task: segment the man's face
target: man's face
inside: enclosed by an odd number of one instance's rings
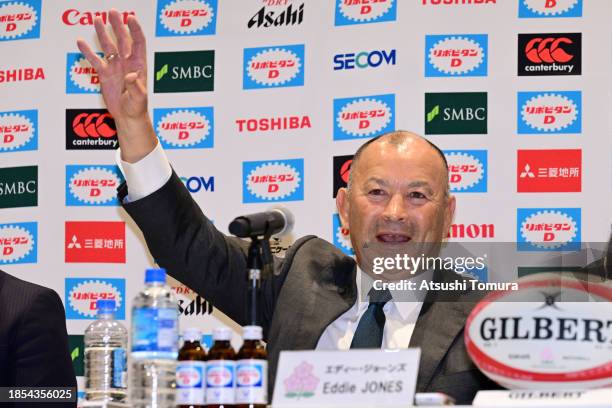
[[[351,169],[352,184],[350,194],[345,188],[339,191],[337,197],[337,205],[343,225],[350,230],[350,237],[359,264],[363,270],[371,274],[374,257],[394,257],[405,254],[412,256],[436,256],[439,244],[445,237],[452,221],[455,205],[455,197],[446,197],[447,177],[443,162],[439,155],[426,141],[416,137],[407,139],[399,145],[390,143],[383,139],[372,144],[364,150],[356,166]],[[412,274],[404,271],[391,270],[375,277],[389,280],[409,278]]]

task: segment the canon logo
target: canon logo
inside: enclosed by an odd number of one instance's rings
[[[495,231],[494,224],[452,224],[449,231],[448,238],[493,238],[495,235]]]
[[[104,24],[107,24],[108,18],[108,11],[80,11],[76,9],[68,9],[63,12],[62,17],[62,22],[65,24],[70,26],[79,25],[87,26],[92,25],[95,17],[101,17]],[[125,11],[121,12],[123,23],[127,25],[127,20],[130,15],[135,15],[135,11]]]

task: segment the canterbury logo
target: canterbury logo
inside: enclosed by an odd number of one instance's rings
[[[533,63],[568,63],[574,56],[569,54],[561,48],[561,44],[573,44],[572,40],[566,37],[555,38],[551,37],[547,38],[535,38],[528,42],[525,48],[526,57]]]
[[[96,113],[81,113],[75,117],[72,124],[73,130],[77,136],[84,138],[91,137],[97,138],[100,137],[109,138],[115,136],[117,132],[111,125],[110,121],[112,120],[111,114],[106,113],[102,114]]]

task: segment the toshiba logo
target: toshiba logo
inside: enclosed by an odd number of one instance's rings
[[[260,118],[237,119],[236,122],[239,132],[251,132],[272,131],[289,130],[311,128],[311,124],[310,117],[306,115],[301,116],[288,116],[282,117]]]
[[[100,17],[105,25],[108,23],[108,11],[80,11],[76,9],[66,9],[62,14],[61,19],[64,24],[70,26],[80,25],[85,26],[89,26],[93,25],[94,17]],[[124,11],[120,13],[124,24],[127,24],[127,20],[130,15],[135,15],[135,11]]]

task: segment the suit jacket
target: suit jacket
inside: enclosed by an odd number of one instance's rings
[[[74,387],[76,392],[76,379],[69,353],[68,339],[64,309],[60,298],[53,290],[18,279],[0,270],[0,386],[5,387],[23,386]],[[76,407],[76,403],[53,404],[53,406]]]
[[[247,309],[246,242],[220,233],[204,215],[174,172],[169,181],[157,191],[146,197],[123,206],[143,232],[147,245],[156,262],[167,270],[169,274],[199,293],[240,325],[248,324]],[[327,242],[314,236],[306,236],[296,241],[287,252],[284,259],[275,259],[275,275],[262,283],[259,305],[260,318],[268,348],[270,396],[272,393],[280,351],[314,349],[325,328],[353,305],[357,298],[355,261]],[[476,390],[496,387],[481,374],[468,357],[463,340],[463,325],[475,301],[469,294],[457,294],[451,301],[441,302],[428,293],[410,341],[410,347],[421,347],[422,352],[417,388],[419,392],[444,392],[454,397],[459,403],[471,402]],[[434,275],[438,281],[461,279],[459,275],[446,271],[437,271]],[[127,190],[125,185],[119,188],[119,199],[125,198]]]

